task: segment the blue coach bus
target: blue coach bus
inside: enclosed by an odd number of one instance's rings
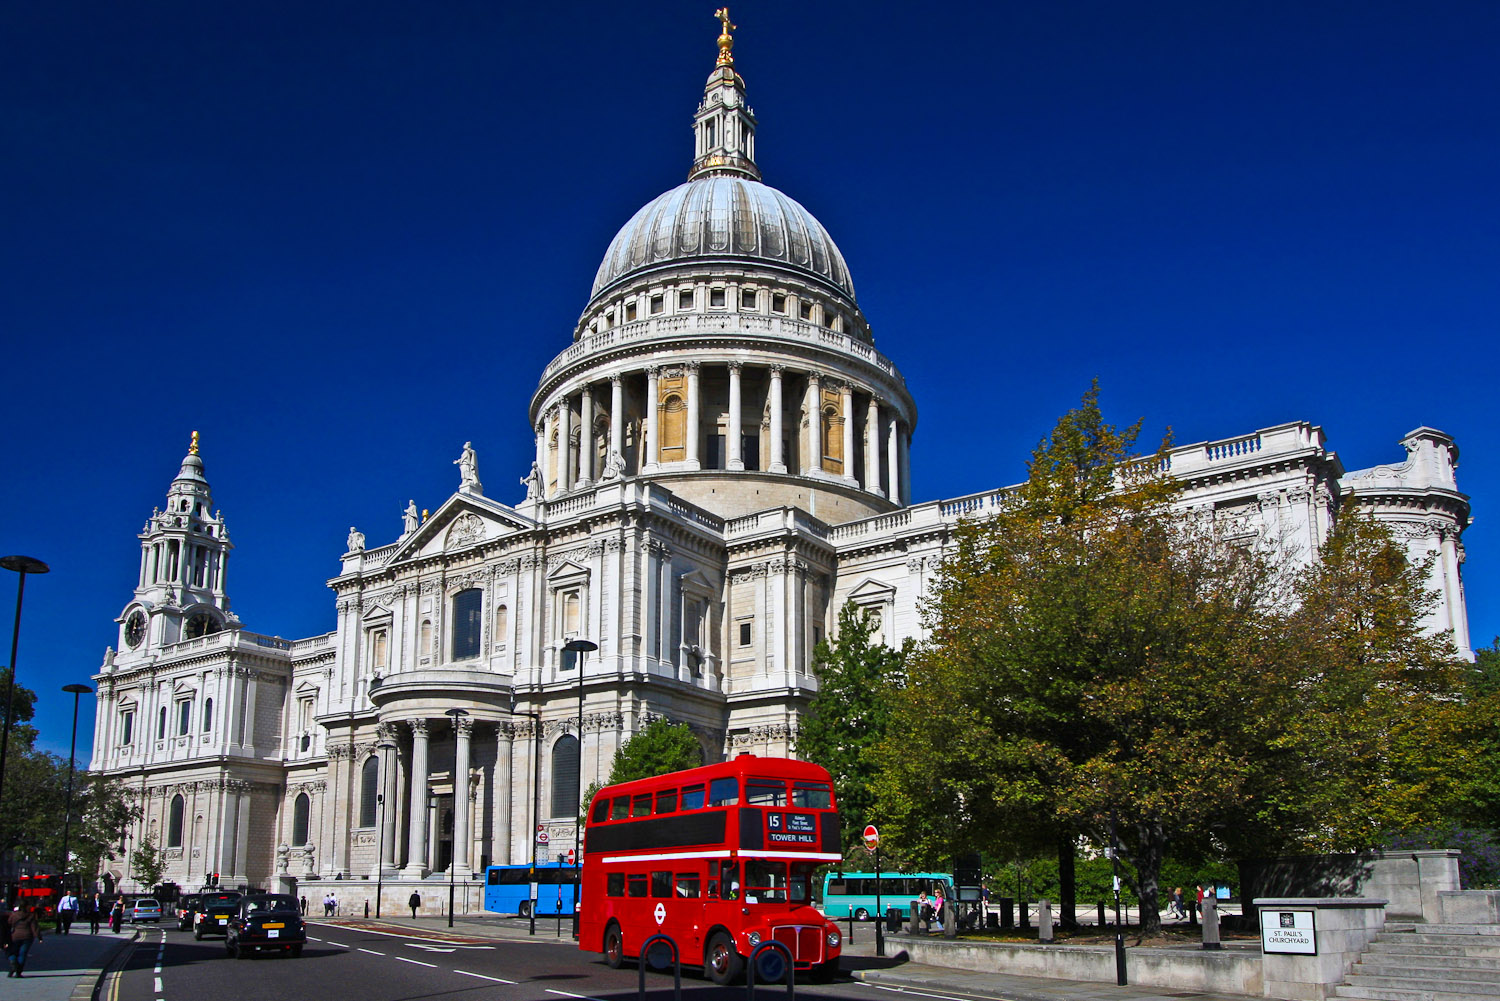
[[[570,865],[540,864],[533,870],[530,865],[491,866],[487,868],[483,909],[491,912],[529,917],[532,909],[531,884],[537,883],[536,915],[541,916],[572,915],[576,907],[578,892],[578,870]]]

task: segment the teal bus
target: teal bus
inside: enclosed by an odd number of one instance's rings
[[[925,892],[930,899],[940,890],[945,899],[954,899],[952,875],[945,873],[881,873],[878,879],[879,903],[877,908],[877,878],[875,873],[829,872],[825,877],[823,886],[822,911],[829,918],[851,917],[862,921],[877,917],[880,910],[897,909],[904,919],[909,916],[910,903]]]

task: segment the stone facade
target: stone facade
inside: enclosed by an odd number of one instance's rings
[[[427,518],[409,505],[395,540],[372,547],[352,528],[332,588],[334,631],[293,642],[248,631],[232,613],[226,588],[229,532],[213,505],[196,442],[142,534],[139,585],[118,619],[120,639],[101,667],[93,769],[115,776],[139,796],[147,814],[132,836],[166,848],[169,879],[193,887],[215,872],[226,884],[340,880],[344,905],[374,889],[366,880],[467,879],[490,863],[529,861],[540,829],[555,848],[573,846],[577,788],[605,775],[617,747],[656,716],[689,724],[709,761],[742,751],[794,756],[800,720],[816,688],[811,655],[848,601],[877,614],[886,643],[923,635],[919,607],[960,519],[992,511],[1005,490],[913,504],[909,473],[917,407],[896,365],[877,351],[846,266],[830,236],[802,206],[760,181],[753,147],[755,121],[730,58],[710,75],[695,121],[697,144],[690,179],[637,212],[611,244],[570,344],[545,368],[529,409],[536,459],[511,505],[487,496],[472,446],[459,456],[459,488]],[[1449,437],[1423,427],[1405,437],[1402,462],[1347,474],[1315,425],[1300,422],[1172,450],[1167,466],[1187,484],[1183,507],[1232,534],[1275,535],[1295,559],[1313,559],[1337,517],[1361,509],[1395,525],[1417,556],[1435,552],[1434,581],[1443,598],[1430,624],[1468,644],[1460,571],[1469,506],[1453,480],[1458,451]],[[579,665],[564,648],[578,638],[598,644]]]

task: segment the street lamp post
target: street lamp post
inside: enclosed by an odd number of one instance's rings
[[[458,804],[457,799],[458,789],[457,776],[455,771],[454,792],[455,796],[454,813],[455,817],[454,840],[450,847],[449,874],[448,928],[452,928],[454,923],[453,915],[455,900],[456,841],[458,834],[457,816],[459,808],[466,808],[467,804]],[[457,729],[460,719],[469,715],[467,711],[461,708],[448,709],[445,714],[451,718],[456,740],[458,733]],[[455,757],[455,767],[458,762]]]
[[[69,864],[69,841],[73,786],[76,752],[76,737],[79,701],[81,694],[93,692],[92,687],[82,684],[71,684],[62,687],[63,691],[74,695],[74,705],[70,743],[69,769],[66,791],[64,829],[62,843],[62,870],[64,889],[66,889],[66,877]]]
[[[573,932],[576,939],[579,931],[579,895],[581,888],[581,856],[582,812],[585,806],[582,802],[583,728],[583,715],[585,694],[584,679],[585,653],[598,650],[598,644],[585,639],[572,639],[562,649],[576,654],[579,674],[578,699],[578,716],[577,720],[579,756],[577,776],[576,807],[580,814],[576,821],[574,858],[575,878],[573,894]]]
[[[510,705],[511,715],[524,715],[530,718],[533,724],[533,790],[531,820],[531,849],[530,874],[532,883],[536,883],[537,850],[537,830],[539,813],[540,765],[539,757],[541,724],[540,713],[518,711],[516,702],[512,701]],[[529,934],[535,936],[537,899],[532,899],[529,903]]]
[[[381,903],[383,892],[384,856],[384,829],[386,825],[386,798],[383,791],[387,777],[385,770],[391,766],[391,752],[395,750],[396,744],[387,738],[380,741],[377,745],[380,755],[380,769],[378,776],[382,791],[377,792],[376,800],[380,816],[380,825],[377,840],[377,892],[375,914],[377,920],[381,915]]]
[[[26,575],[50,572],[50,566],[37,559],[22,555],[0,556],[0,567],[20,574],[19,580],[11,647],[10,668],[6,689],[3,722],[0,726],[0,805],[3,805],[3,789],[17,671],[18,640]]]

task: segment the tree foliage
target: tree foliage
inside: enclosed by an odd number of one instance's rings
[[[609,781],[612,784],[657,776],[680,770],[697,767],[704,762],[701,745],[686,724],[675,724],[664,718],[657,718],[629,739],[617,752],[613,760]]]
[[[869,819],[874,800],[872,788],[877,765],[869,752],[884,737],[892,708],[893,693],[905,684],[905,650],[896,650],[872,640],[874,627],[869,615],[851,603],[840,609],[837,638],[821,641],[814,649],[813,670],[819,685],[799,734],[798,753],[803,758],[827,768],[832,776],[847,850],[862,846],[861,833]]]
[[[152,888],[159,884],[166,869],[166,860],[163,853],[150,839],[143,839],[130,856],[132,876],[141,887]]]

